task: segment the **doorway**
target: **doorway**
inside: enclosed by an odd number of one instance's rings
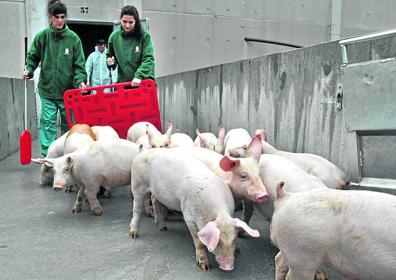
[[[81,39],[85,57],[86,60],[91,52],[92,53],[95,49],[95,43],[100,39],[106,40],[106,44],[110,35],[114,27],[114,23],[104,23],[96,24],[98,23],[76,22],[68,22],[67,24],[70,29],[76,33]]]

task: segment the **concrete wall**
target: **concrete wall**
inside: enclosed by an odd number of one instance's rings
[[[266,128],[268,132],[268,141],[284,151],[309,152],[321,155],[331,160],[343,169],[348,170],[345,158],[346,141],[345,112],[336,108],[336,95],[338,86],[342,84],[341,67],[341,52],[337,41],[302,49],[270,55],[163,77],[157,80],[162,121],[171,120],[175,127],[195,138],[195,128],[199,128],[201,132],[210,131],[217,134],[217,124],[223,124],[227,130],[238,127],[246,128],[252,134],[256,128]],[[364,61],[395,56],[396,37],[351,45],[348,50],[350,62]]]
[[[391,12],[396,9],[396,0],[382,0],[380,6],[376,1],[364,0],[306,0],[302,1],[284,0],[205,0],[201,1],[181,0],[124,0],[110,1],[104,0],[92,1],[64,0],[68,8],[69,20],[81,22],[103,22],[110,23],[119,20],[120,7],[130,3],[138,7],[143,17],[149,18],[151,32],[155,49],[157,75],[162,76],[263,55],[290,50],[290,48],[275,45],[245,42],[243,37],[253,37],[287,42],[307,46],[356,35],[392,28],[396,27],[396,19]],[[46,12],[47,0],[0,0],[0,37],[8,39],[0,41],[0,52],[4,67],[0,68],[0,77],[19,78],[24,59],[24,38],[27,34],[30,44],[35,34],[48,25]],[[88,13],[82,13],[82,7],[88,7]],[[27,27],[25,27],[25,2],[26,8]]]
[[[396,27],[396,19],[392,12],[396,7],[396,0],[383,0],[379,5],[377,1],[361,0],[306,0],[302,1],[280,0],[210,0],[199,1],[171,0],[158,1],[154,0],[144,0],[143,5],[143,16],[150,18],[150,29],[155,47],[157,75],[164,76],[175,73],[193,70],[253,57],[290,50],[292,48],[281,46],[249,42],[244,42],[244,37],[251,37],[292,43],[305,46],[309,46],[329,41]]]
[[[24,129],[24,84],[23,80],[19,79],[0,78],[1,99],[0,106],[0,160],[1,160],[10,154],[19,150],[19,138],[21,133]],[[28,120],[27,128],[31,133],[33,139],[37,137],[37,129],[35,115],[33,81],[28,81]]]

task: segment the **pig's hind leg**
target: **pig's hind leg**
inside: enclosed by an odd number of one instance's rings
[[[206,253],[205,249],[205,245],[201,242],[198,236],[198,229],[195,223],[191,221],[185,220],[185,221],[193,239],[194,244],[196,252],[196,260],[199,267],[202,271],[206,271],[209,270],[209,262]]]
[[[133,195],[133,216],[131,220],[130,226],[129,235],[132,239],[137,238],[138,234],[138,230],[141,217],[144,210],[144,198],[149,190],[149,186],[142,184],[143,185],[135,183],[137,182],[132,181],[132,187],[131,187]]]
[[[164,210],[163,208],[167,208],[163,205],[152,195],[151,197],[153,208],[154,216],[156,225],[160,228],[160,231],[167,231],[167,228],[165,223]]]

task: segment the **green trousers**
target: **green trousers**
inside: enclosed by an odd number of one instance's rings
[[[41,147],[41,156],[47,156],[48,147],[56,140],[57,136],[57,113],[59,109],[61,119],[61,131],[62,135],[67,132],[68,128],[65,108],[63,100],[50,99],[46,98],[40,96],[41,102],[40,132],[39,136]]]

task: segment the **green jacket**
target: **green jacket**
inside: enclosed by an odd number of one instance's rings
[[[131,32],[126,32],[120,27],[111,33],[108,42],[108,48],[107,57],[112,57],[113,55],[118,66],[118,82],[123,82],[132,81],[133,78],[146,79],[151,79],[155,80],[155,69],[153,47],[150,34],[144,30],[140,40],[134,37],[133,37]]]
[[[51,99],[63,99],[63,95],[66,90],[78,87],[81,82],[86,82],[87,78],[85,70],[85,59],[80,38],[76,33],[72,31],[66,26],[61,30],[56,30],[51,26],[36,34],[28,52],[25,67],[31,77],[41,61],[41,68],[38,86],[38,92],[40,96]]]

